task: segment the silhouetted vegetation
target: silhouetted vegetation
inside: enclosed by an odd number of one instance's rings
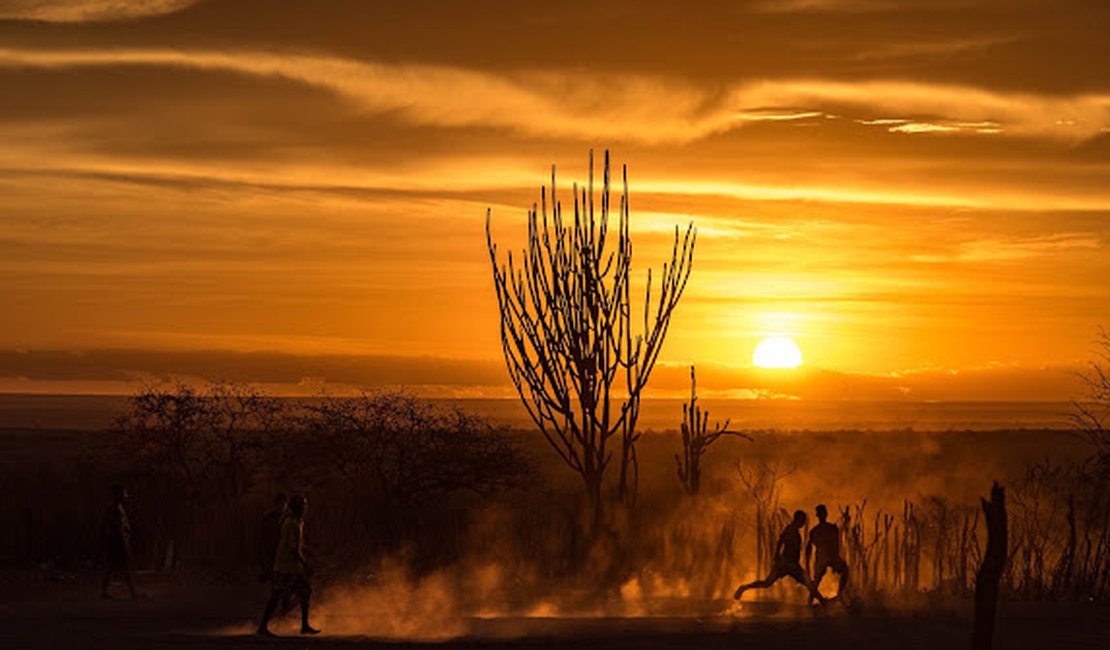
[[[215,383],[199,389],[182,384],[148,387],[130,399],[128,411],[116,421],[112,456],[105,458],[113,475],[133,485],[145,497],[135,520],[143,522],[147,561],[175,563],[184,555],[203,564],[219,557],[230,567],[248,556],[255,546],[253,526],[272,491],[309,491],[321,505],[317,529],[326,544],[360,555],[356,545],[383,550],[403,543],[407,528],[427,525],[423,518],[435,510],[441,521],[453,521],[448,502],[461,492],[485,496],[525,484],[531,470],[516,441],[481,418],[453,409],[440,408],[404,393],[385,392],[303,401],[281,400],[248,386]]]
[[[459,410],[438,408],[416,397],[399,393],[379,393],[329,399],[306,405],[299,416],[298,440],[285,446],[297,456],[281,464],[287,469],[286,476],[301,484],[319,486],[337,483],[351,498],[388,508],[427,503],[458,491],[469,491],[483,496],[521,485],[528,474],[528,466],[511,440],[482,419]]]
[[[643,479],[638,503],[612,510],[604,528],[583,534],[580,524],[580,484],[563,482],[562,459],[539,451],[551,441],[526,431],[511,435],[479,418],[398,392],[305,400],[278,399],[246,386],[216,384],[199,389],[183,385],[154,386],[135,394],[113,431],[84,446],[82,460],[58,466],[28,464],[0,477],[17,510],[17,532],[9,546],[21,557],[70,567],[94,561],[96,527],[110,482],[125,482],[134,494],[132,523],[137,562],[141,567],[209,571],[242,577],[255,551],[256,526],[276,491],[309,493],[313,505],[310,547],[322,556],[324,579],[391,559],[418,575],[455,567],[463,582],[477,579],[466,572],[492,563],[513,580],[498,583],[506,602],[529,602],[539,594],[567,594],[566,607],[618,593],[621,612],[651,613],[654,602],[726,598],[738,582],[763,575],[770,566],[775,541],[793,510],[827,502],[838,526],[853,595],[892,606],[943,597],[970,599],[978,585],[976,572],[988,554],[988,523],[977,503],[980,458],[1021,436],[1039,445],[1046,433],[766,433],[741,450],[722,446],[711,455],[704,450],[727,431],[727,423],[710,429],[692,378],[691,394],[680,431],[645,436],[639,443]],[[1110,489],[1098,463],[1083,461],[1089,450],[1073,436],[1056,433],[1076,448],[1070,456],[1028,464],[1029,453],[1000,474],[1006,489],[1008,536],[1004,561],[991,560],[1003,600],[1110,600]],[[916,471],[944,481],[920,491],[911,475]],[[804,591],[777,586],[769,598],[804,598]],[[690,455],[674,458],[677,443]]]
[[[1074,416],[1076,428],[1091,443],[1095,451],[1095,461],[1100,465],[1103,472],[1110,475],[1110,400],[1110,331],[1100,328],[1095,356],[1089,363],[1088,371],[1080,375],[1086,389],[1085,393],[1075,405],[1076,411]]]
[[[723,436],[736,436],[751,440],[750,436],[737,431],[728,430],[729,421],[715,424],[713,431],[708,428],[709,411],[703,412],[697,402],[697,397],[695,367],[691,366],[691,392],[689,401],[683,405],[683,419],[680,425],[680,432],[682,443],[682,454],[675,454],[676,470],[678,478],[687,494],[692,496],[699,494],[701,483],[701,460],[711,445]]]
[[[1008,551],[1008,524],[1004,489],[996,481],[992,486],[990,500],[982,499],[981,503],[987,528],[987,543],[982,562],[976,576],[974,599],[974,613],[972,646],[974,650],[988,650],[992,648],[999,590],[999,582],[1005,567]]]
[[[941,456],[920,459],[910,468],[894,457],[900,444],[909,452],[933,436],[914,434],[766,434],[742,448],[725,446],[705,456],[699,497],[691,500],[674,478],[677,432],[646,436],[642,444],[643,489],[638,507],[615,510],[604,534],[592,539],[577,528],[578,484],[559,480],[561,464],[543,451],[541,437],[522,432],[517,440],[477,419],[391,393],[307,400],[280,400],[271,419],[234,418],[238,441],[251,450],[232,483],[229,469],[207,469],[212,486],[186,490],[168,477],[177,460],[158,446],[142,448],[130,442],[163,431],[193,435],[188,450],[216,444],[213,458],[230,458],[222,444],[230,428],[196,424],[213,391],[169,387],[142,392],[125,422],[147,424],[117,434],[113,445],[85,444],[87,463],[69,462],[61,475],[29,464],[1,477],[13,504],[27,508],[29,527],[17,511],[17,531],[33,531],[33,541],[11,540],[39,560],[67,567],[94,560],[96,529],[112,481],[131,486],[136,558],[140,567],[239,574],[251,567],[256,527],[276,491],[307,492],[313,504],[310,544],[325,581],[341,572],[372,567],[382,558],[399,558],[416,572],[493,563],[514,580],[508,587],[520,599],[542,594],[620,593],[627,607],[650,609],[654,599],[725,599],[739,581],[765,574],[773,545],[789,511],[812,508],[811,495],[827,494],[829,483],[853,484],[849,468],[861,467],[881,438],[886,450],[881,468],[893,463],[912,487],[912,473],[948,477],[963,461],[953,452],[968,444],[965,432],[942,435]],[[970,598],[986,542],[984,522],[973,494],[950,483],[945,494],[899,496],[855,484],[854,494],[875,494],[871,502],[823,498],[843,534],[841,548],[852,575],[850,588],[866,600],[914,603],[926,594]],[[1086,464],[1060,461],[1005,475],[1009,516],[1009,555],[999,583],[1003,599],[1110,599],[1110,535],[1107,492]],[[842,463],[814,474],[807,465],[816,442]],[[421,478],[441,463],[450,470],[429,489]],[[805,595],[789,585],[766,596],[777,600]],[[155,404],[187,405],[171,417]],[[456,459],[473,458],[468,473],[452,466]],[[738,453],[745,456],[739,475],[733,467]],[[876,476],[874,485],[887,485],[892,479]],[[242,486],[234,498],[224,485]],[[452,436],[482,439],[459,444]],[[989,434],[995,441],[1014,434]]]
[[[264,452],[278,427],[284,426],[284,406],[280,401],[249,386],[215,383],[200,391],[184,384],[148,387],[130,398],[128,412],[119,418],[114,428],[120,433],[119,450],[126,463],[160,483],[160,491],[176,492],[192,503],[233,500],[247,492],[259,478]]]
[[[642,308],[642,327],[632,299],[632,243],[630,235],[627,170],[622,168],[623,183],[615,234],[610,232],[610,165],[606,151],[599,211],[595,209],[592,151],[588,187],[573,186],[574,222],[564,221],[552,167],[550,216],[546,189],[542,189],[539,209],[533,204],[528,216],[528,241],[520,257],[500,261],[487,213],[487,241],[500,313],[502,347],[511,379],[529,416],[563,462],[581,477],[591,508],[594,530],[600,521],[605,477],[614,453],[609,441],[619,437],[617,494],[628,503],[635,500],[638,473],[636,445],[642,433],[636,427],[642,393],[657,361],[674,310],[686,286],[692,266],[696,232],[691,222],[682,237],[676,225],[670,260],[664,264],[655,295],[650,269]]]

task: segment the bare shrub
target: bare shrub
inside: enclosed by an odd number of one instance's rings
[[[770,569],[778,537],[790,516],[781,505],[781,499],[784,479],[794,472],[796,468],[784,468],[781,463],[768,463],[761,461],[749,468],[738,462],[736,468],[739,479],[756,506],[756,543],[757,573],[763,575]]]
[[[1029,467],[1024,477],[1011,488],[1012,500],[1010,562],[1004,578],[1009,589],[1022,598],[1084,598],[1103,599],[1110,595],[1110,501],[1104,476],[1089,465],[1060,465],[1047,460]]]
[[[299,443],[289,447],[296,457],[286,473],[308,483],[319,484],[337,481],[349,495],[378,506],[391,507],[425,503],[460,490],[486,495],[521,484],[529,472],[528,463],[509,437],[485,420],[456,409],[440,408],[403,392],[363,393],[356,397],[331,398],[306,406],[300,418]]]
[[[155,475],[178,490],[190,501],[211,500],[228,501],[240,496],[250,489],[261,467],[262,450],[268,434],[281,422],[283,407],[280,401],[249,386],[213,382],[199,391],[185,384],[177,384],[147,387],[130,398],[127,412],[117,419],[114,428],[121,436],[119,449],[135,467]]]
[[[244,515],[243,501],[252,489],[264,482],[267,471],[265,451],[279,428],[285,426],[286,411],[281,401],[247,385],[212,383],[199,389],[183,384],[147,386],[129,399],[127,411],[114,422],[114,454],[122,475],[145,497],[136,506],[136,538],[147,559],[161,565],[177,564],[180,555],[191,560],[232,565],[251,548],[251,524]]]

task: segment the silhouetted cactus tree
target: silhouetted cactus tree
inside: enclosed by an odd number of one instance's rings
[[[1081,401],[1077,402],[1074,417],[1076,428],[1085,436],[1095,449],[1096,458],[1104,471],[1110,471],[1110,330],[1100,329],[1095,357],[1089,364],[1089,371],[1080,375],[1086,387],[1086,393]]]
[[[683,405],[683,420],[680,428],[682,443],[682,453],[674,456],[677,467],[677,474],[685,492],[691,496],[697,495],[700,490],[701,468],[701,459],[711,445],[723,436],[731,435],[753,440],[750,436],[737,431],[728,430],[729,419],[722,423],[717,423],[711,432],[708,427],[709,411],[703,412],[697,402],[695,366],[691,366],[691,392],[689,402]]]
[[[501,317],[501,338],[509,375],[531,419],[566,464],[581,476],[597,524],[600,515],[604,477],[613,455],[611,440],[618,437],[620,469],[618,489],[622,498],[632,499],[635,490],[637,422],[641,395],[659,355],[674,310],[686,286],[692,264],[696,230],[691,222],[681,237],[676,225],[670,260],[664,264],[656,292],[649,269],[642,315],[634,313],[631,286],[632,243],[629,233],[628,171],[622,167],[623,183],[616,234],[610,231],[610,166],[606,151],[599,211],[595,207],[592,151],[587,188],[574,187],[574,222],[564,221],[561,204],[556,198],[555,171],[553,166],[550,191],[552,206],[549,214],[547,189],[542,189],[539,209],[534,203],[528,215],[528,240],[520,258],[501,261],[490,230],[490,214],[487,210],[487,242]]]

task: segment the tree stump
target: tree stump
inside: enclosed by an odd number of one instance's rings
[[[974,602],[974,624],[972,642],[972,650],[988,650],[992,648],[1000,580],[1004,570],[1008,552],[1007,529],[1004,489],[995,481],[992,487],[990,500],[981,499],[988,533],[987,546],[982,563],[977,573]]]

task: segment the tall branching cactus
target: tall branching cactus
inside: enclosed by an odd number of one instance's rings
[[[1110,330],[1100,328],[1095,359],[1090,360],[1088,371],[1080,374],[1080,378],[1085,385],[1086,391],[1081,400],[1075,403],[1076,410],[1073,419],[1076,429],[1082,433],[1094,448],[1095,456],[1103,471],[1110,475]]]
[[[676,469],[679,480],[687,494],[693,496],[699,494],[701,477],[701,460],[709,447],[723,436],[730,435],[752,440],[747,434],[727,429],[731,421],[727,420],[722,424],[717,422],[712,431],[708,428],[709,414],[707,410],[703,412],[697,400],[695,367],[691,365],[691,391],[689,403],[683,404],[683,420],[680,427],[682,443],[682,454],[675,454]]]
[[[528,212],[528,241],[518,259],[510,252],[502,262],[490,230],[490,214],[487,210],[487,242],[501,317],[501,339],[509,375],[530,417],[565,464],[581,476],[597,522],[600,516],[604,478],[613,456],[614,443],[619,444],[619,495],[630,500],[635,496],[637,423],[642,392],[656,363],[674,311],[685,288],[692,266],[696,230],[691,222],[682,235],[676,225],[670,259],[664,266],[656,288],[649,269],[641,318],[632,305],[631,272],[633,247],[629,232],[628,170],[622,167],[622,188],[615,234],[610,229],[610,157],[606,151],[599,210],[595,205],[592,150],[588,185],[583,189],[574,184],[574,222],[567,223],[556,195],[555,171],[552,167],[549,210],[547,189],[541,189],[541,201]]]

